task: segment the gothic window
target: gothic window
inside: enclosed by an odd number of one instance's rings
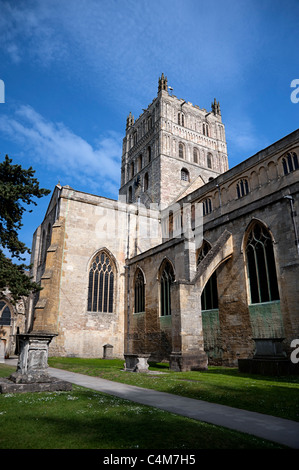
[[[185,149],[184,144],[180,142],[179,145],[179,157],[183,159],[184,159],[185,155]]]
[[[193,151],[193,159],[194,163],[198,163],[199,159],[199,153],[197,148],[194,148]]]
[[[0,326],[10,326],[11,324],[11,312],[9,307],[6,302],[2,301],[0,301]]]
[[[88,298],[88,305],[87,307],[88,311],[94,312],[113,313],[113,304],[115,269],[113,264],[110,258],[105,251],[101,251],[92,259],[89,275]]]
[[[279,300],[279,296],[277,279],[272,237],[267,229],[261,224],[261,223],[256,222],[251,229],[248,235],[246,246],[246,250],[247,266],[250,290],[251,304],[259,303]]]
[[[149,184],[149,178],[148,173],[145,173],[144,178],[144,191],[148,190]]]
[[[203,214],[204,216],[212,212],[212,205],[211,200],[210,198],[206,198],[203,202]]]
[[[171,285],[174,281],[174,274],[172,266],[169,261],[166,261],[166,262],[163,269],[160,281],[161,304],[161,316],[166,316],[171,315],[171,290],[170,292]]]
[[[248,180],[246,179],[241,179],[237,184],[237,197],[240,198],[248,194],[249,193],[249,189]]]
[[[216,270],[209,279],[202,293],[201,298],[201,306],[202,310],[209,310],[218,308],[218,298],[217,279]],[[211,248],[210,244],[205,240],[204,240],[202,245],[198,253],[197,260],[197,268],[201,262],[205,257]]]
[[[148,125],[148,129],[149,131],[152,127],[152,116],[149,116],[147,120]]]
[[[181,179],[182,181],[186,181],[189,182],[189,173],[187,169],[183,168],[182,170],[181,168]]]
[[[135,278],[134,293],[134,299],[135,313],[145,312],[145,285],[144,278],[143,274],[139,268],[137,274]]]
[[[209,153],[207,156],[207,166],[208,168],[212,169],[212,155]]]
[[[282,163],[284,172],[285,175],[298,169],[299,167],[298,161],[298,157],[296,153],[294,152],[290,152],[282,159]]]
[[[133,135],[133,145],[136,145],[137,143],[137,131],[135,131]]]

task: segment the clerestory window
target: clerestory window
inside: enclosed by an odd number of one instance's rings
[[[285,176],[286,175],[298,169],[299,167],[298,161],[298,157],[296,153],[294,152],[290,152],[282,159],[282,163]]]

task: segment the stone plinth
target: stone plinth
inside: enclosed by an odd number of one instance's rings
[[[136,372],[148,372],[148,368],[149,368],[148,362],[147,362],[150,356],[150,354],[126,354],[124,355],[126,363],[125,361],[124,367],[125,371]]]
[[[0,393],[7,393],[26,392],[39,391],[72,390],[72,384],[51,377],[48,373],[48,348],[51,341],[55,334],[34,333],[18,335],[20,349],[20,353],[16,372],[6,379],[0,379]]]
[[[208,369],[208,360],[207,355],[203,352],[198,351],[198,354],[191,354],[179,352],[175,352],[171,353],[170,358],[170,370],[179,371],[188,371],[195,370],[199,371]]]

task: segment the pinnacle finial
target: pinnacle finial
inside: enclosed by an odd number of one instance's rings
[[[164,74],[163,72],[160,78],[159,76],[158,92],[160,92],[162,90],[168,91],[167,79],[168,78],[164,76]]]

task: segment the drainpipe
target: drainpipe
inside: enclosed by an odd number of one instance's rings
[[[292,196],[288,195],[287,195],[283,197],[288,200],[290,201],[291,211],[291,215],[293,223],[295,235],[295,243],[297,248],[298,256],[299,254],[299,243],[298,232],[296,224],[295,215],[296,217],[296,212],[294,209],[294,199]]]

